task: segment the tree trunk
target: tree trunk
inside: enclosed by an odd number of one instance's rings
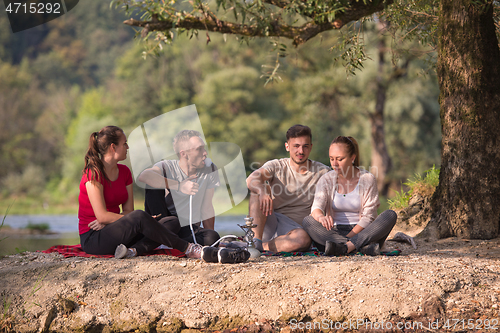
[[[399,79],[406,75],[410,58],[407,59],[401,67],[393,66],[392,71],[388,76],[386,67],[389,66],[385,61],[385,55],[387,51],[386,42],[383,35],[390,22],[378,21],[377,28],[379,34],[378,49],[378,71],[376,81],[376,102],[374,112],[369,114],[371,129],[371,162],[370,171],[377,177],[377,187],[380,195],[387,196],[390,183],[386,178],[388,174],[392,169],[392,160],[389,154],[385,140],[384,119],[384,113],[387,97],[387,93],[388,87]]]
[[[494,26],[492,5],[478,5],[469,0],[441,0],[441,12],[439,20],[439,49],[437,69],[440,87],[440,98],[442,133],[442,144],[440,182],[432,199],[432,218],[425,230],[440,238],[452,236],[475,239],[489,239],[497,237],[499,233],[500,205],[500,141],[499,137],[500,121],[500,52]]]
[[[379,37],[378,50],[379,60],[378,67],[375,111],[370,113],[371,135],[371,162],[370,171],[377,177],[377,187],[380,195],[387,196],[389,184],[386,180],[386,176],[392,168],[392,162],[387,150],[387,146],[385,141],[384,120],[384,112],[387,93],[387,87],[390,81],[385,79],[384,69],[387,65],[385,63],[385,57],[386,47],[384,37],[381,33],[385,25],[380,22],[378,23]]]

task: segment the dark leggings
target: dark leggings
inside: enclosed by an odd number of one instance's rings
[[[175,249],[185,252],[189,244],[188,242],[182,239],[177,235],[181,228],[177,217],[166,217],[160,220],[159,222],[146,212],[140,210],[136,210],[109,224],[99,231],[92,230],[80,235],[81,245],[83,249],[86,253],[99,255],[114,254],[117,246],[123,244],[127,247],[136,249],[139,256],[154,249],[162,244]]]
[[[165,198],[165,190],[150,189],[146,189],[145,194],[145,209],[149,214],[154,215],[162,214],[161,217],[172,216],[177,216],[176,212],[169,211],[166,202],[166,200],[172,201],[170,206],[173,206],[173,202],[170,194]],[[198,223],[194,223],[193,226],[197,243],[205,246],[209,246],[216,242],[220,237],[218,233],[214,230],[201,228]],[[180,231],[177,233],[180,238],[194,243],[190,226],[185,226],[180,228]]]
[[[314,242],[319,251],[323,251],[327,240],[328,241],[345,244],[350,241],[354,244],[357,250],[366,245],[376,242],[382,247],[386,239],[393,228],[397,220],[397,214],[391,210],[387,210],[382,213],[362,231],[350,238],[345,237],[352,230],[355,225],[338,225],[328,231],[321,223],[317,221],[311,216],[307,216],[303,221],[303,227]]]

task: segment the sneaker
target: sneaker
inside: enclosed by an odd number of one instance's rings
[[[218,256],[219,248],[215,247],[207,246],[202,247],[201,258],[204,262],[217,263],[218,261]]]
[[[136,251],[133,251],[135,250],[131,248],[127,248],[124,244],[120,244],[116,249],[115,252],[115,258],[118,259],[128,258],[135,257],[136,255]]]
[[[201,258],[202,248],[203,248],[202,245],[198,244],[189,243],[188,247],[185,252],[186,256],[189,258],[199,259]]]
[[[374,256],[379,255],[380,253],[380,247],[379,243],[372,243],[370,244],[369,244],[360,248],[359,252],[360,252],[365,255]]]
[[[348,250],[346,244],[337,243],[330,241],[326,241],[325,248],[325,255],[330,256],[337,256],[346,255]]]
[[[229,248],[223,248],[218,251],[218,261],[221,263],[239,263],[246,262],[250,257],[250,253],[246,250],[242,248],[233,249]]]

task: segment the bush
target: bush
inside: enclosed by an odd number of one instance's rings
[[[48,231],[50,228],[49,224],[45,223],[36,224],[32,224],[31,222],[24,228],[34,231],[39,231],[43,233],[44,232]]]
[[[3,178],[2,182],[4,195],[25,195],[34,197],[40,195],[44,191],[45,183],[45,175],[43,170],[40,166],[28,165],[21,174],[11,173]]]
[[[414,178],[409,180],[402,185],[408,186],[409,190],[405,192],[402,188],[400,192],[396,192],[394,199],[389,199],[388,202],[391,209],[402,209],[407,207],[410,199],[413,195],[430,196],[434,193],[435,189],[439,183],[439,177],[440,169],[437,169],[434,164],[431,169],[425,171],[425,176],[423,177],[419,174],[415,174]]]

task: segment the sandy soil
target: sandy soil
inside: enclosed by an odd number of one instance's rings
[[[387,242],[389,248],[402,249],[401,256],[289,257],[263,257],[243,264],[227,265],[204,263],[198,260],[163,256],[142,257],[123,260],[87,258],[64,258],[60,255],[29,252],[5,257],[0,260],[0,295],[5,313],[0,314],[0,328],[5,331],[26,332],[87,332],[179,332],[183,330],[260,332],[271,331],[302,331],[307,328],[337,329],[342,328],[348,331],[379,331],[385,329],[409,328],[424,332],[445,330],[447,323],[452,331],[466,331],[470,328],[488,332],[500,328],[499,306],[500,288],[500,239],[484,241],[450,239],[428,242],[417,238],[417,250],[405,243]],[[414,236],[418,229],[404,231]]]

